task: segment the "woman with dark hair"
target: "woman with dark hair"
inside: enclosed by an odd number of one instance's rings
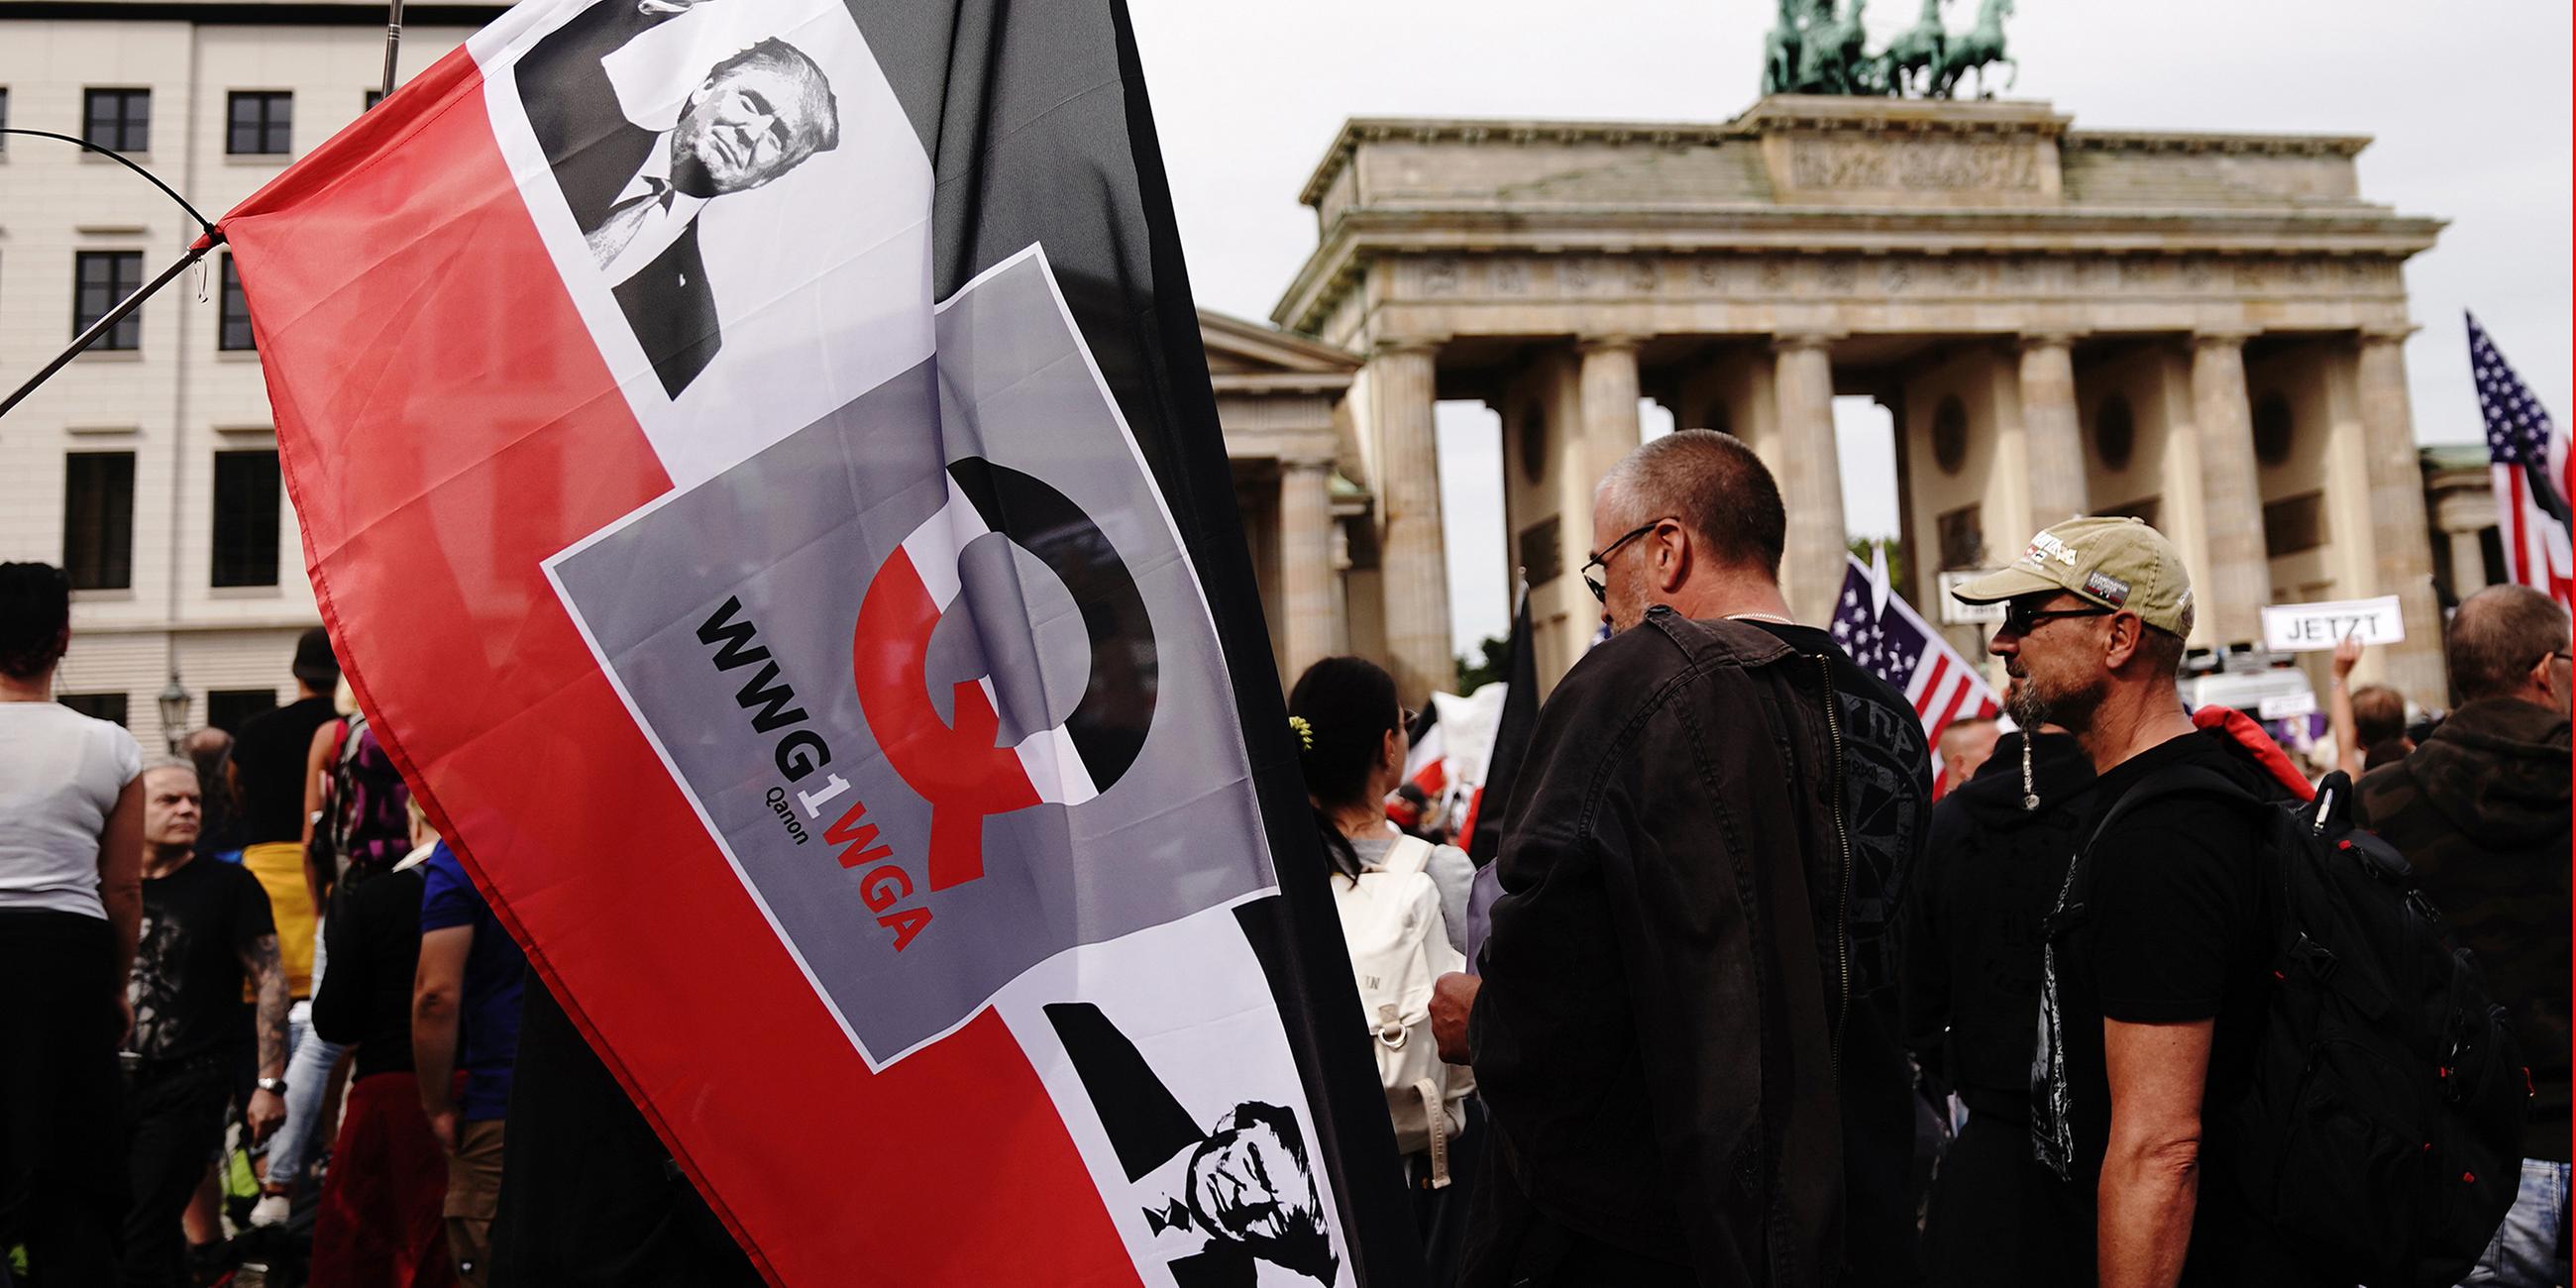
[[[141,750],[127,730],[53,702],[53,674],[69,643],[69,580],[60,570],[42,563],[0,563],[0,1035],[0,1250],[23,1241],[32,1286],[112,1283],[127,1163],[117,1140],[121,1110],[116,1052],[132,1026],[125,992],[142,916]]]
[[[1379,863],[1402,833],[1388,818],[1386,800],[1402,784],[1411,714],[1398,704],[1393,676],[1374,663],[1352,655],[1321,659],[1306,670],[1290,693],[1288,707],[1301,747],[1300,762],[1329,862],[1341,875],[1352,876]],[[1426,871],[1440,890],[1443,916],[1451,945],[1464,952],[1467,896],[1474,879],[1474,864],[1463,851],[1447,845],[1435,847]]]
[[[1418,848],[1389,861],[1398,843],[1417,848],[1424,843],[1404,836],[1387,817],[1386,801],[1402,781],[1412,715],[1398,705],[1395,683],[1386,670],[1362,658],[1343,656],[1323,659],[1309,667],[1290,692],[1289,709],[1311,802],[1339,897],[1368,901],[1361,874],[1383,868],[1392,870],[1383,879],[1402,881],[1400,874],[1419,870],[1437,888],[1441,934],[1448,948],[1462,956],[1473,863],[1463,851],[1447,845],[1431,847],[1426,858]],[[1433,1283],[1454,1282],[1483,1131],[1465,1071],[1451,1068],[1443,1102],[1457,1129],[1438,1149],[1416,1148],[1402,1158]],[[1403,1040],[1429,1042],[1432,1035],[1426,1018],[1417,1031],[1406,1031]],[[1409,1070],[1390,1079],[1389,1088],[1401,1088],[1414,1074]],[[1345,936],[1353,934],[1352,909],[1343,907]],[[1406,1091],[1393,1091],[1389,1108],[1393,1113]],[[1382,1080],[1389,1080],[1387,1056],[1380,1052]],[[1399,1137],[1405,1134],[1405,1114],[1398,1113]],[[1426,1110],[1417,1126],[1428,1126]]]

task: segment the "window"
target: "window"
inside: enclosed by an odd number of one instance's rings
[[[74,452],[66,455],[63,549],[63,566],[75,590],[127,589],[131,587],[132,521],[135,455],[131,452]]]
[[[291,151],[292,94],[287,92],[253,91],[233,91],[228,96],[228,118],[227,153],[237,155],[284,155]]]
[[[61,704],[83,715],[124,726],[128,724],[128,695],[122,692],[105,693],[61,694],[57,698]]]
[[[2126,471],[2133,457],[2135,438],[2135,426],[2132,408],[2123,395],[2113,394],[2102,403],[2096,416],[2095,446],[2103,467],[2114,472]]]
[[[84,251],[76,253],[76,286],[72,333],[76,336],[140,289],[142,282],[142,256],[140,251]],[[99,350],[134,350],[139,348],[141,319],[139,311],[131,312],[97,338],[89,348]]]
[[[1930,431],[1930,439],[1935,463],[1944,474],[1958,474],[1965,465],[1969,448],[1969,427],[1964,406],[1956,396],[1945,396],[1936,407]]]
[[[150,93],[149,89],[89,89],[84,92],[84,140],[93,145],[125,153],[140,153],[149,151]]]
[[[209,726],[237,735],[244,721],[277,707],[277,694],[273,688],[231,690],[218,689],[208,693],[207,722]]]
[[[214,587],[273,586],[278,582],[279,554],[279,517],[282,481],[277,450],[217,451],[214,460],[213,536],[210,581]]]
[[[1986,544],[1983,539],[1981,505],[1972,504],[1937,515],[1936,530],[1942,571],[1973,569],[1981,566],[1986,556]]]
[[[2288,400],[2280,394],[2267,394],[2254,404],[2251,413],[2251,429],[2254,448],[2259,461],[2267,465],[2279,465],[2289,460],[2295,440],[2295,418]]]
[[[220,276],[218,347],[222,350],[256,350],[256,344],[236,263],[229,252],[222,256]]]

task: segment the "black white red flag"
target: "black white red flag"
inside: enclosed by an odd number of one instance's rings
[[[765,1274],[790,1285],[1386,1284],[1408,1282],[1406,1205],[1272,676],[1256,601],[1133,43],[1117,1],[541,0],[521,5],[220,221],[245,285],[319,602],[373,726],[556,995]]]

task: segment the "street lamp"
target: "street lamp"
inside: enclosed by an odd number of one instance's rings
[[[187,718],[192,704],[192,694],[181,682],[178,672],[174,669],[168,683],[157,697],[156,701],[166,742],[171,755],[177,755],[182,732],[181,726]]]

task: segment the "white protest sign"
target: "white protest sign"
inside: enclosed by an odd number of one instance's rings
[[[2329,651],[2347,636],[2365,645],[2386,645],[2404,640],[2404,630],[2397,596],[2391,595],[2370,599],[2265,606],[2262,611],[2266,648],[2273,652]]]

